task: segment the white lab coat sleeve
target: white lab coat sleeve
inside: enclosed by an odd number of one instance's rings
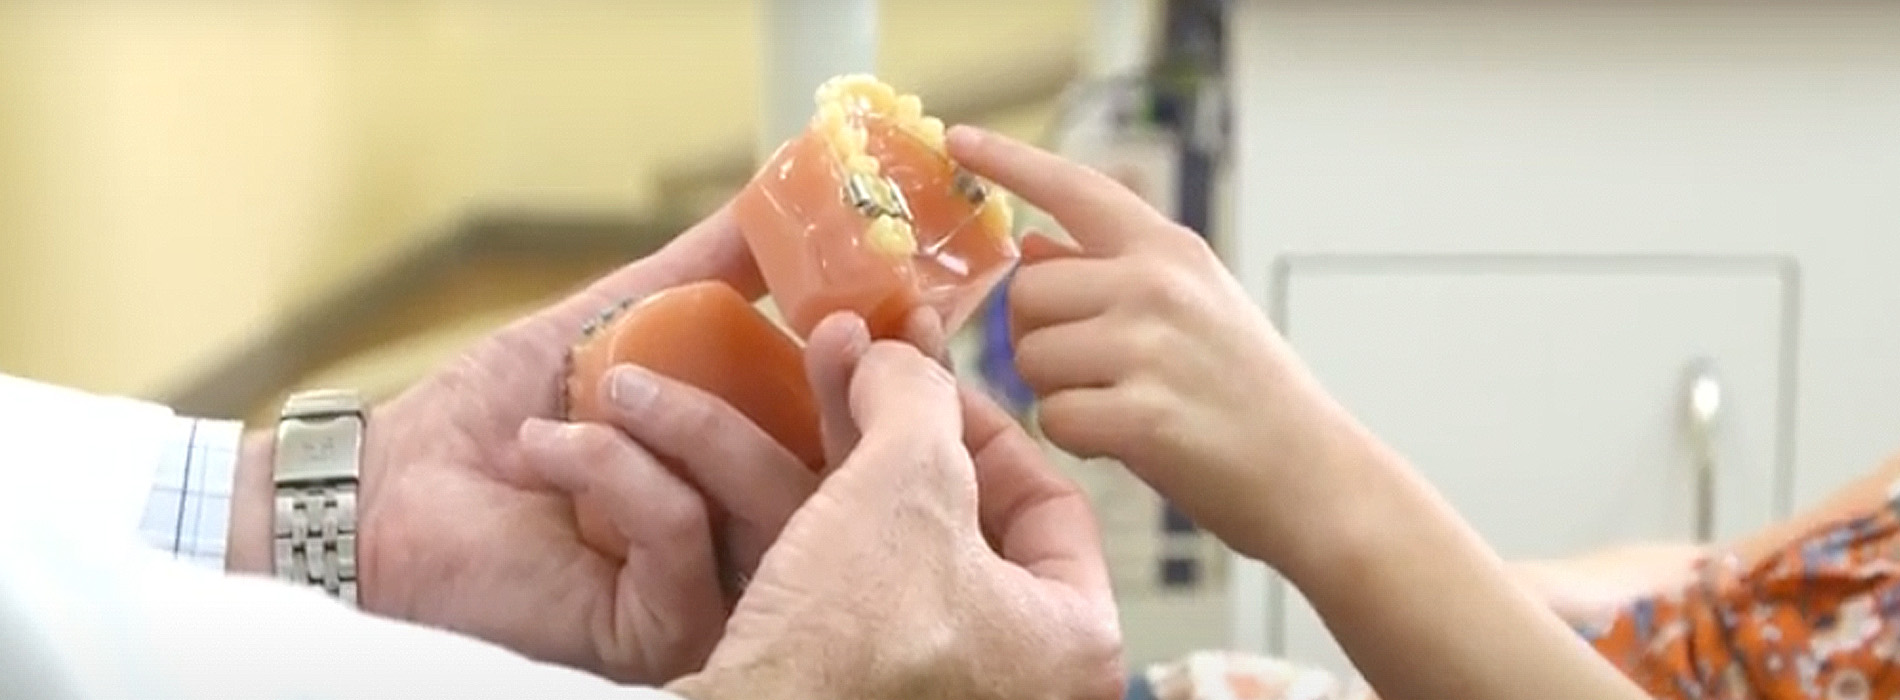
[[[653,689],[617,686],[591,675],[533,661],[473,638],[358,613],[316,592],[259,578],[226,575],[181,563],[141,542],[137,530],[171,411],[159,405],[90,395],[0,375],[0,698],[177,699],[339,700],[377,698],[628,698],[666,700],[675,696]]]
[[[215,572],[225,570],[231,492],[243,437],[242,422],[178,416],[171,419],[150,488],[141,525],[141,538],[151,547],[172,557]]]

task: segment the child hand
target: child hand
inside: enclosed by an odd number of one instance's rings
[[[1009,289],[1011,325],[1020,375],[1040,398],[1039,421],[1049,440],[1078,455],[1115,457],[1238,551],[1272,561],[1278,547],[1273,534],[1289,532],[1343,492],[1338,475],[1302,473],[1301,464],[1364,436],[1315,381],[1201,237],[1161,215],[1130,191],[1103,174],[1005,137],[959,126],[950,136],[951,153],[963,164],[1051,214],[1079,244],[1079,250],[1034,234],[1024,242],[1024,261]]]

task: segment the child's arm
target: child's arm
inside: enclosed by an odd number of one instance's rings
[[[1363,676],[1387,700],[1414,698],[1642,698],[1644,694],[1561,622],[1547,605],[1515,582],[1492,551],[1400,457],[1362,433],[1359,438],[1342,438],[1342,449],[1327,462],[1308,466],[1336,475],[1354,494],[1317,514],[1285,556],[1272,562],[1305,595]]]

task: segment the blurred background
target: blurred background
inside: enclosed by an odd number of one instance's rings
[[[1880,0],[1534,0],[887,0],[213,1],[11,0],[0,4],[0,372],[165,401],[189,414],[268,420],[284,393],[307,386],[349,386],[387,397],[506,320],[662,244],[739,187],[788,119],[803,120],[815,72],[873,71],[941,116],[1026,137],[1111,172],[1205,236],[1341,400],[1410,457],[1506,556],[1550,556],[1633,539],[1718,538],[1752,530],[1818,498],[1900,446],[1900,115],[1900,3]],[[1082,464],[1056,453],[1101,507],[1134,663],[1220,646],[1342,665],[1319,623],[1263,568],[1231,557],[1113,465]],[[991,313],[958,337],[964,370],[1028,412]],[[1719,384],[1725,401],[1710,425],[1684,423],[1686,372]]]
[[[386,392],[523,307],[662,243],[749,177],[762,102],[761,7],[741,1],[375,2],[28,2],[0,4],[5,81],[3,250],[0,367],[93,390],[190,399],[180,408],[254,416],[277,400],[248,382],[267,380],[273,393],[316,374]],[[961,105],[964,119],[1031,136],[1043,127],[1057,93],[1076,76],[1089,26],[1087,1],[888,2],[879,8],[875,70],[936,104]],[[276,368],[246,355],[312,315],[345,306],[351,320],[295,339],[315,347],[281,347]],[[230,396],[201,396],[193,390],[210,382]],[[468,242],[487,235],[526,249]],[[384,278],[407,263],[400,285]]]

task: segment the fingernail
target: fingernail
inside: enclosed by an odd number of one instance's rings
[[[556,422],[536,417],[530,417],[523,422],[518,432],[518,437],[524,440],[536,439],[551,435],[558,425]]]
[[[975,127],[964,125],[957,125],[950,128],[946,136],[947,142],[951,148],[966,149],[973,148],[980,144],[982,137],[981,131]]]
[[[542,453],[556,445],[564,435],[564,431],[575,426],[572,424],[537,418],[529,418],[523,422],[518,431],[517,437],[523,449],[531,453]]]
[[[609,400],[628,412],[642,412],[651,404],[659,389],[650,372],[637,366],[624,365],[613,370],[609,392]]]
[[[853,315],[851,319],[849,336],[846,348],[853,357],[861,355],[867,350],[871,343],[868,327],[863,318]]]

